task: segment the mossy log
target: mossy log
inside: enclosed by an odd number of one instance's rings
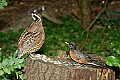
[[[27,58],[27,60],[26,58],[27,64],[23,71],[24,71],[24,75],[28,78],[25,80],[115,80],[115,72],[112,70],[108,68],[102,68],[96,67],[98,68],[88,67],[82,66],[84,67],[82,67],[73,62],[74,63],[70,63],[73,61],[64,61],[64,59],[60,60],[59,61],[59,56],[56,60],[52,58],[47,58],[49,57],[44,56],[44,60],[36,59],[38,60],[32,60],[31,58]],[[55,63],[52,63],[53,62]],[[61,64],[62,63],[64,64]]]

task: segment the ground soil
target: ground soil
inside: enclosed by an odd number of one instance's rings
[[[79,0],[7,0],[8,4],[9,5],[0,10],[0,30],[4,29],[2,28],[10,27],[12,25],[18,20],[22,17],[23,17],[23,15],[27,13],[27,11],[31,9],[33,7],[37,5],[42,3],[46,3],[53,7],[57,15],[71,15],[71,12],[75,10],[77,11],[77,9],[79,13],[80,10],[78,8],[78,3],[77,1]],[[108,0],[109,4],[110,4],[109,8],[113,11],[113,10],[120,11],[119,6],[120,8],[120,1],[118,0]],[[99,8],[104,5],[99,1],[101,0],[96,0],[96,2],[93,0],[93,1],[91,0],[92,3],[94,3],[90,6],[92,7],[91,10],[93,10],[92,13],[91,17],[95,17],[94,14],[94,10],[96,11],[99,6]]]
[[[15,24],[13,23],[19,19],[19,18],[23,17],[23,15],[27,13],[27,11],[31,9],[33,7],[37,5],[42,3],[46,3],[52,6],[53,6],[57,13],[58,10],[62,12],[63,11],[64,11],[63,13],[59,13],[59,15],[65,14],[69,13],[67,11],[69,10],[70,13],[71,9],[72,8],[77,5],[74,3],[77,3],[73,0],[69,0],[71,1],[67,0],[63,1],[65,0],[57,0],[59,1],[55,0],[15,0],[17,1],[13,0],[8,0],[7,3],[8,1],[8,6],[7,6],[0,10],[0,30],[2,30],[4,28],[9,27],[13,24]]]

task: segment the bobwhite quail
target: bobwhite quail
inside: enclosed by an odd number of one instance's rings
[[[31,15],[34,21],[27,27],[21,35],[18,41],[18,57],[16,58],[19,58],[25,54],[27,53],[30,54],[40,49],[42,46],[44,42],[45,35],[44,32],[44,28],[43,28],[41,15],[34,11],[34,12],[31,13]]]

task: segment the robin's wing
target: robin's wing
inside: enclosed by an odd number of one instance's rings
[[[75,51],[74,49],[75,55],[76,57],[77,55],[78,60],[91,60],[91,58],[87,55],[83,53],[83,52],[78,49],[78,48],[77,46]]]
[[[83,54],[83,52],[76,50],[74,50],[75,54],[75,56],[79,59],[77,60],[82,60],[91,59],[85,54]]]

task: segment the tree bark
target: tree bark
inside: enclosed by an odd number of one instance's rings
[[[88,0],[77,0],[80,2],[78,2],[80,9],[80,23],[82,27],[86,28],[90,25],[91,19],[91,15],[90,17],[91,13],[91,7],[90,9],[91,5],[90,7],[90,1]]]
[[[115,80],[115,72],[113,70],[106,68],[102,69],[104,68],[99,68],[87,67],[83,66],[85,67],[82,67],[71,60],[66,63],[68,64],[64,64],[67,60],[63,59],[62,60],[64,61],[62,61],[58,59],[57,59],[54,61],[50,61],[46,62],[45,60],[48,60],[46,59],[50,60],[47,56],[44,61],[40,60],[41,59],[37,60],[33,60],[29,58],[26,59],[27,63],[27,64],[23,71],[24,71],[24,75],[28,78],[25,80]],[[63,63],[63,64],[60,64],[60,62]],[[54,62],[54,63],[50,63],[50,62]],[[56,64],[57,61],[58,64]],[[53,59],[52,57],[51,59]]]

